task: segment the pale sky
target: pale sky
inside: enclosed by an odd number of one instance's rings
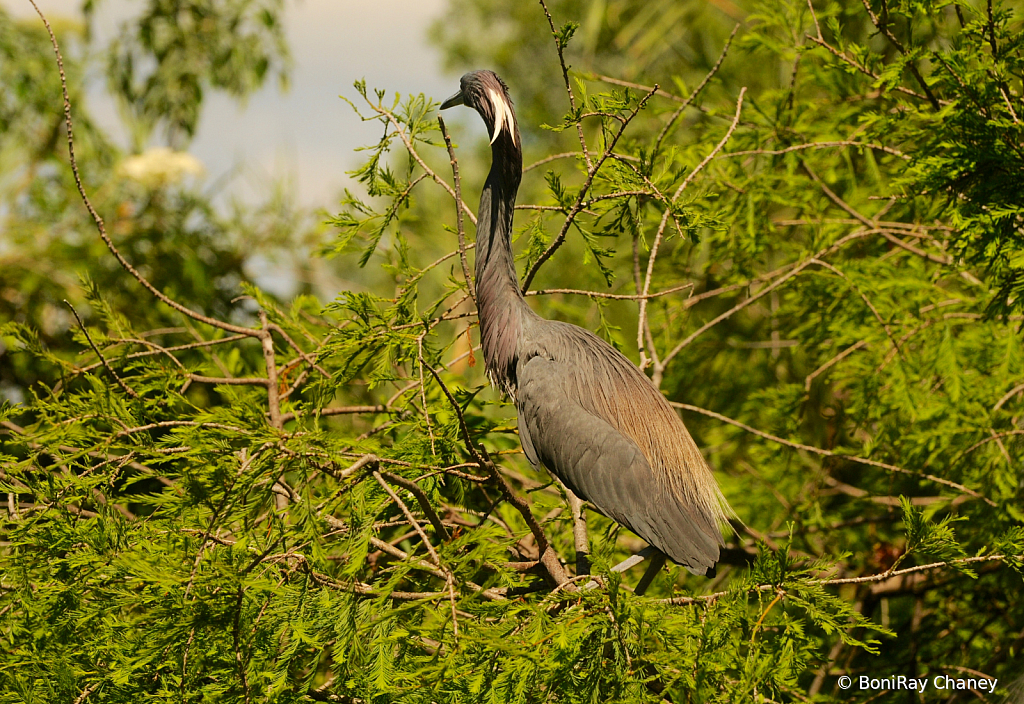
[[[197,136],[188,150],[205,164],[208,184],[240,164],[244,167],[229,191],[248,198],[267,194],[272,179],[288,174],[293,175],[301,205],[333,208],[340,189],[350,182],[343,172],[353,169],[359,157],[352,149],[375,142],[381,131],[377,123],[362,123],[338,94],[354,100],[358,97],[351,84],[364,77],[370,89],[377,87],[406,94],[422,92],[439,101],[458,90],[458,77],[442,74],[439,52],[428,45],[425,34],[432,20],[443,12],[446,0],[295,0],[286,4],[285,23],[294,62],[290,90],[282,94],[273,80],[241,109],[226,97],[208,94]],[[96,26],[101,40],[111,37],[121,22],[144,7],[140,0],[100,0]],[[91,75],[90,109],[103,125],[117,134],[117,112],[111,101],[104,99],[102,68],[96,65]],[[48,17],[75,15],[81,0],[36,0]],[[28,0],[0,0],[17,17],[36,17]]]

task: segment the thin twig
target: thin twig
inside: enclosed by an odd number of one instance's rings
[[[586,197],[597,173],[612,153],[617,142],[629,124],[644,106],[657,89],[657,85],[641,99],[635,108],[620,126],[596,163],[590,166],[588,156],[588,174],[580,190],[576,200],[568,214],[557,237],[544,251],[526,274],[521,290],[525,293],[528,289],[540,267],[547,261],[562,244],[577,215],[584,207]]]
[[[817,583],[824,585],[858,584],[880,582],[895,577],[952,566],[1005,560],[1009,557],[1021,558],[1021,556],[1009,556],[1001,554],[960,558],[944,562],[936,562],[878,574],[861,577],[818,580]]]
[[[738,22],[730,34],[716,62],[700,83],[680,105],[672,115],[657,136],[651,159],[653,162],[653,156],[659,152],[663,141],[682,113],[703,90],[722,65],[740,25]]]
[[[871,8],[867,0],[861,0],[872,22],[875,26],[896,48],[903,56],[907,56],[907,51],[900,41],[891,32],[886,24],[882,23],[878,17]],[[933,109],[937,111],[941,109],[938,101],[931,91],[930,88],[922,75],[913,60],[909,60],[906,64],[917,81],[923,90],[928,100],[932,105]]]
[[[387,118],[404,144],[408,152],[425,172],[437,183],[443,187],[462,208],[466,214],[475,225],[478,220],[468,205],[457,196],[454,189],[426,164],[415,148],[405,131],[401,128],[401,124],[391,111],[379,104],[374,104],[367,99],[367,104],[375,111]]]
[[[355,406],[350,406],[320,409],[314,414],[321,417],[337,415],[364,414],[375,414],[386,413],[389,409],[383,405],[359,405]],[[286,422],[298,418],[297,413],[293,412],[290,412],[281,414],[281,421]]]
[[[813,7],[813,0],[807,0],[808,6],[817,34],[817,39],[823,40],[823,36],[821,30],[816,14]]]
[[[64,303],[70,308],[89,344],[97,355],[103,365],[113,377],[118,384],[126,394],[135,399],[139,398],[138,394],[123,381],[110,365],[102,353],[89,334],[82,320],[73,305],[65,298]]]
[[[809,166],[806,162],[801,161],[801,166],[805,171],[820,187],[825,195],[844,211],[851,215],[858,221],[870,228],[901,248],[934,262],[945,265],[953,265],[952,257],[943,257],[926,252],[907,243],[879,226],[877,222],[868,218],[847,203],[826,184]]]
[[[688,404],[676,402],[669,402],[674,407],[702,414],[742,429],[750,433],[776,443],[826,457],[832,457],[860,464],[868,465],[922,479],[926,479],[955,489],[961,492],[983,501],[993,507],[998,507],[995,502],[975,491],[955,482],[929,474],[918,472],[875,460],[850,455],[846,455],[792,441],[761,431],[746,424],[715,412]]]
[[[1003,438],[1024,435],[1024,430],[1018,429],[1010,430],[998,433],[990,429],[990,437],[984,439],[975,443],[971,446],[958,454],[956,458],[957,461],[963,457],[989,442],[1001,440]]]
[[[96,683],[86,686],[75,700],[73,704],[82,704],[93,691],[99,686],[98,683]]]
[[[814,259],[814,263],[828,269],[848,282],[849,284],[873,314],[875,318],[882,327],[893,346],[894,351],[903,359],[902,349],[892,333],[891,327],[883,318],[868,296],[838,268],[826,262]]]
[[[398,506],[420,538],[435,565],[441,566],[440,559],[434,547],[420,525],[404,502],[384,480],[378,470],[374,470],[370,473],[378,483]]]
[[[647,92],[651,92],[655,95],[666,98],[678,103],[685,103],[688,99],[673,94],[663,90],[656,86],[649,86],[604,75],[597,74],[592,77],[599,81]]]
[[[586,290],[570,289],[553,289],[533,290],[529,291],[524,295],[529,296],[560,294],[581,295],[593,298],[599,298],[617,300],[640,300],[644,298],[651,299],[660,297],[693,287],[694,283],[687,283],[664,290],[645,295],[641,294],[613,294]]]
[[[399,475],[385,471],[380,471],[381,476],[389,481],[401,486],[411,493],[417,500],[426,516],[431,523],[439,537],[445,541],[449,539],[450,535],[430,503],[428,498],[421,488],[413,482]]]
[[[280,407],[280,390],[278,384],[276,361],[273,339],[268,328],[268,322],[266,312],[261,309],[259,315],[264,334],[261,338],[262,348],[267,377],[267,385],[269,418],[271,426],[279,429],[283,428]]]
[[[993,408],[993,412],[997,411],[1016,394],[1024,391],[1024,383],[1023,383],[1013,388],[1002,397],[998,401]]]
[[[814,379],[840,361],[859,349],[868,345],[868,340],[860,340],[817,368],[806,377],[805,382],[805,392],[809,393]]]
[[[465,233],[462,209],[457,204],[456,211],[457,232],[459,245],[459,255],[467,287],[475,307],[476,303],[476,298],[474,282],[471,276],[466,255],[466,248]],[[438,114],[438,123],[445,142],[453,172],[453,178],[455,197],[457,203],[462,201],[460,177],[458,163],[451,140],[442,117]]]
[[[562,43],[558,36],[554,26],[552,17],[544,0],[539,0],[549,24],[550,30],[555,43],[561,69],[572,112],[576,113],[576,104],[574,95],[570,83],[567,66],[565,62]],[[582,152],[586,162],[588,172],[593,170],[591,161],[580,119],[576,119],[575,121]]]
[[[835,56],[876,81],[880,80],[880,76],[829,44],[821,38],[806,35],[808,39],[829,51]],[[901,85],[897,85],[892,88],[893,90],[913,97],[922,100],[931,102],[928,97]],[[948,101],[937,101],[941,104],[948,104]]]
[[[347,468],[334,475],[338,481],[342,481],[359,471],[365,467],[369,467],[372,471],[376,471],[381,460],[374,454],[366,454]]]
[[[874,149],[893,155],[905,160],[909,160],[910,156],[894,148],[879,144],[847,140],[843,141],[832,141],[816,142],[793,145],[777,150],[759,149],[738,151],[721,154],[716,158],[723,159],[751,155],[780,155],[797,151],[812,149],[820,149],[842,147],[856,147]]]
[[[232,342],[250,337],[249,335],[232,335],[218,340],[212,340],[169,347],[162,347],[145,339],[121,338],[110,341],[115,344],[122,343],[140,344],[153,348],[147,351],[131,353],[122,358],[128,360],[164,354],[181,368],[185,368],[181,363],[171,352],[195,349],[204,347]],[[80,373],[90,371],[102,365],[101,361],[87,366],[79,367],[76,371]]]
[[[1008,559],[1024,559],[1022,555],[1010,555],[997,554],[985,556],[978,556],[954,559],[946,562],[939,562],[871,575],[861,577],[847,578],[809,580],[809,584],[813,585],[832,586],[850,584],[860,584],[882,582],[910,574],[952,567],[958,565],[998,561],[1004,561]],[[652,600],[656,603],[671,605],[687,605],[712,602],[735,593],[730,591],[721,591],[710,594],[690,597],[686,596]],[[769,584],[762,584],[743,590],[747,592],[764,592],[776,590],[778,586]]]
[[[671,198],[671,202],[665,210],[655,236],[648,262],[642,295],[646,297],[649,292],[656,260],[665,229],[675,203],[691,181],[721,150],[731,137],[739,122],[744,98],[746,91],[746,86],[740,90],[737,100],[734,118],[726,133],[720,141],[706,157],[690,172],[677,189]],[[637,334],[638,348],[640,352],[640,368],[644,369],[650,361],[645,344],[644,334],[647,324],[647,298],[640,299]],[[662,366],[667,362],[667,358],[657,366]]]
[[[175,310],[197,321],[228,331],[253,337],[259,337],[260,333],[249,328],[235,325],[203,315],[171,299],[156,288],[129,263],[115,246],[106,231],[104,222],[94,207],[85,190],[79,171],[75,154],[70,100],[61,51],[50,24],[34,0],[29,0],[43,22],[48,33],[56,56],[63,95],[64,117],[67,134],[70,166],[77,189],[104,243],[125,270],[151,293],[161,301]]]
[[[740,90],[737,100],[735,115],[733,120],[722,139],[697,167],[695,167],[679,186],[672,198],[673,202],[676,201],[681,194],[695,177],[708,163],[714,159],[731,137],[736,128],[739,123],[744,97],[747,89],[744,85]]]

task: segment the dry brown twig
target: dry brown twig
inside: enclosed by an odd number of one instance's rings
[[[764,149],[743,150],[717,155],[719,159],[733,158],[738,156],[759,155],[781,155],[798,151],[830,148],[853,147],[878,150],[905,160],[910,160],[909,156],[898,150],[879,144],[860,142],[853,140],[845,140],[841,141],[834,141],[816,142],[793,145],[778,150]]]
[[[466,255],[467,248],[465,238],[465,232],[462,209],[456,206],[456,218],[460,260],[468,290],[475,307],[476,297],[474,283],[470,273]],[[458,163],[451,140],[442,117],[438,114],[438,123],[447,148],[453,173],[453,178],[455,198],[457,203],[462,202],[461,185]]]
[[[374,104],[368,98],[366,101],[370,108],[387,119],[404,144],[409,153],[417,163],[435,182],[446,190],[456,203],[460,205],[465,213],[476,226],[477,220],[476,216],[465,202],[457,196],[455,190],[431,168],[425,162],[416,149],[409,137],[402,128],[401,124],[391,111],[379,104]]]
[[[622,122],[610,141],[602,152],[596,163],[591,164],[588,156],[588,169],[587,176],[572,207],[569,212],[557,236],[539,257],[526,274],[521,289],[525,293],[528,289],[540,267],[555,253],[565,240],[566,236],[576,217],[584,208],[587,195],[599,170],[611,155],[618,141],[630,123],[643,108],[657,89],[657,86],[645,95],[627,117]],[[582,124],[577,120],[578,125]]]
[[[131,263],[124,257],[108,235],[104,221],[94,206],[85,189],[80,173],[75,152],[71,106],[62,54],[51,25],[34,0],[29,0],[46,28],[56,58],[62,91],[64,119],[66,130],[70,166],[77,190],[104,244],[117,260],[121,267],[162,303],[193,320],[240,336],[258,338],[263,346],[265,357],[270,363],[267,370],[268,378],[262,385],[266,386],[270,398],[271,424],[280,427],[279,393],[276,388],[276,370],[274,366],[273,343],[271,331],[267,324],[265,311],[261,311],[262,328],[256,329],[237,325],[201,314],[177,302],[158,289],[137,271]],[[274,326],[307,363],[325,374],[283,330]],[[112,370],[97,349],[97,353],[125,392],[132,397],[138,397]],[[233,383],[237,382],[191,375],[190,381],[209,381],[213,383]]]
[[[881,582],[897,577],[962,565],[1004,561],[1008,559],[1022,559],[1024,556],[996,554],[992,555],[966,557],[943,562],[938,562],[870,575],[860,577],[811,580],[811,584],[826,586],[836,586],[850,584],[865,584]],[[670,605],[687,605],[712,602],[736,592],[720,591],[711,594],[688,597],[673,597],[654,600],[655,602]],[[776,585],[763,584],[744,591],[750,592],[755,591],[773,591],[777,589]]]
[[[661,297],[693,287],[694,283],[688,283],[682,285],[645,295],[641,294],[614,294],[594,291],[574,289],[554,289],[532,290],[527,292],[525,296],[533,296],[559,294],[580,295],[595,298],[599,298],[617,300],[629,300],[633,301],[645,298],[649,299]]]
[[[730,34],[716,62],[695,89],[680,104],[659,133],[656,139],[652,157],[659,152],[664,139],[683,112],[700,94],[720,68],[726,57],[736,34],[741,25],[737,23]]]
[[[676,402],[670,402],[671,406],[685,410],[695,412],[721,421],[739,428],[775,443],[812,453],[825,457],[831,457],[856,463],[877,467],[881,469],[935,482],[954,489],[960,492],[981,500],[992,507],[998,507],[995,502],[979,493],[953,481],[922,472],[918,472],[894,465],[870,459],[838,453],[828,450],[791,441],[757,429],[746,424],[710,410],[688,404]]]
[[[260,337],[259,331],[218,320],[194,311],[163,294],[135,269],[124,257],[113,243],[106,231],[105,223],[93,205],[85,189],[79,172],[74,145],[71,107],[62,55],[50,24],[34,0],[29,0],[44,24],[49,36],[56,57],[62,90],[64,114],[70,163],[73,176],[78,192],[104,243],[123,268],[156,298],[173,309],[199,322],[234,333],[255,337]]]
[[[738,96],[734,118],[722,139],[704,159],[691,171],[675,191],[668,206],[665,210],[652,244],[643,288],[641,295],[646,297],[649,293],[658,252],[668,221],[672,214],[672,207],[695,177],[721,150],[731,137],[739,123],[746,87],[742,87]],[[644,370],[650,361],[655,361],[656,370],[663,365],[657,358],[657,351],[652,348],[648,358],[644,332],[647,326],[647,298],[641,298],[638,321],[637,337],[640,360],[639,367]]]
[[[90,335],[77,311],[70,302],[64,299],[64,303],[70,308],[78,324],[89,344],[100,359],[100,363],[104,366],[124,392],[130,397],[135,399],[139,398],[138,394],[130,387],[126,384],[110,365]]]
[[[541,6],[547,19],[553,39],[554,39],[564,82],[572,112],[576,112],[576,106],[575,97],[570,84],[567,65],[566,65],[563,52],[563,47],[553,24],[553,19],[547,6],[545,0],[538,0]],[[581,152],[586,162],[588,172],[592,171],[593,169],[581,121],[577,119],[576,126],[578,135],[581,146]]]

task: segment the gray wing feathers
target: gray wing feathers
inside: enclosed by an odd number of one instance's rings
[[[519,411],[517,419],[519,436],[525,455],[533,466],[539,466],[541,462],[534,447],[530,433],[528,424],[524,423],[522,411]]]
[[[599,511],[629,528],[677,562],[701,575],[718,561],[721,537],[716,528],[711,532],[706,518],[671,491],[666,490],[637,444],[606,420],[585,408],[567,386],[572,384],[573,370],[565,364],[539,355],[520,362],[517,372],[517,401],[520,435],[526,455],[534,465],[542,463],[578,496],[588,501]]]

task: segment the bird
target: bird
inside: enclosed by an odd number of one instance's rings
[[[491,168],[484,183],[477,216],[475,280],[482,353],[489,382],[506,394],[516,406],[519,436],[525,455],[534,467],[544,466],[570,491],[600,513],[632,531],[652,546],[614,569],[632,565],[650,555],[653,561],[641,582],[645,588],[667,557],[696,575],[713,575],[723,542],[722,529],[733,514],[703,456],[682,421],[652,381],[624,355],[593,332],[572,324],[540,317],[526,302],[518,281],[510,236],[517,193],[522,177],[522,142],[507,84],[491,70],[478,70],[463,75],[458,92],[439,105],[442,110],[461,105],[477,110],[488,130],[492,154]]]

